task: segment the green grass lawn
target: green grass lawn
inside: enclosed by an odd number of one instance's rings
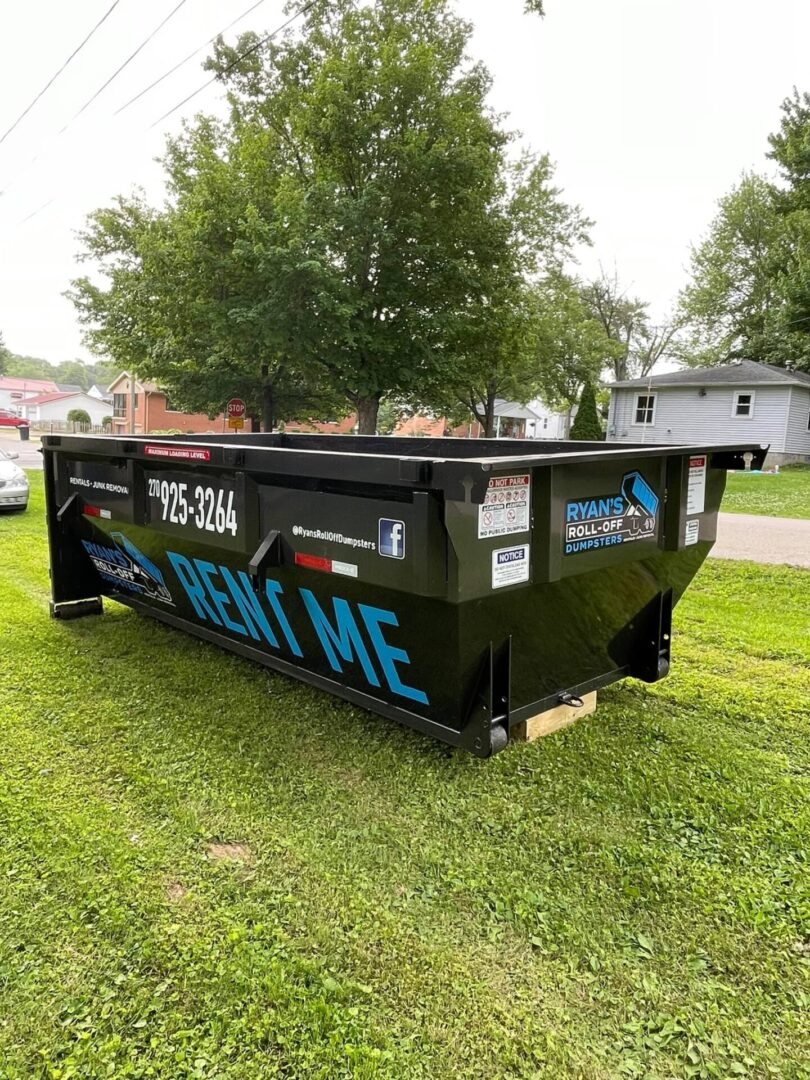
[[[793,569],[710,561],[677,611],[673,674],[654,688],[629,681],[603,692],[597,713],[562,733],[481,762],[111,604],[105,616],[61,625],[47,617],[48,582],[40,478],[28,514],[0,519],[0,1078],[94,1078],[419,1078],[810,1077],[810,642],[808,632],[809,573]]]
[[[776,474],[738,472],[729,474],[722,509],[730,512],[810,519],[810,467],[804,468],[791,467],[783,470]]]

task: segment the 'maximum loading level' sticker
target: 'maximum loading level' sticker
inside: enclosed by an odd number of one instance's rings
[[[478,539],[524,532],[530,530],[530,510],[531,478],[529,473],[517,475],[493,477],[489,480],[484,503],[479,507],[478,524]]]
[[[659,498],[637,470],[625,474],[622,479],[619,492],[607,495],[567,501],[565,511],[565,532],[564,553],[568,555],[629,542],[654,538],[656,533]]]

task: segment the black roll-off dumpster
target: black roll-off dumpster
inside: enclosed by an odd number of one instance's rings
[[[483,757],[504,748],[516,724],[629,675],[652,683],[669,670],[672,609],[712,548],[727,469],[760,468],[767,448],[756,446],[631,446],[614,444],[277,434],[184,436],[46,436],[43,440],[54,617],[100,613],[102,595]]]

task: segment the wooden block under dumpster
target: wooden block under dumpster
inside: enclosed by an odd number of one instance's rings
[[[511,738],[518,741],[532,741],[538,738],[546,736],[568,726],[580,718],[593,713],[596,708],[597,693],[594,691],[581,696],[582,705],[578,707],[562,704],[541,713],[512,727],[510,734]]]

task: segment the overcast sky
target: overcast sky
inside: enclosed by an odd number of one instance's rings
[[[547,0],[546,19],[523,15],[523,0],[458,0],[459,11],[476,25],[472,53],[486,62],[494,78],[492,101],[535,151],[548,151],[557,164],[557,181],[595,222],[592,248],[582,255],[581,272],[594,275],[600,263],[663,317],[684,281],[690,243],[705,232],[719,198],[745,169],[766,169],[767,135],[779,125],[779,105],[794,85],[810,90],[810,4],[805,0],[773,0],[767,5],[746,0]],[[71,118],[172,9],[178,0],[119,0],[117,7],[81,53],[0,147],[0,330],[12,351],[57,361],[88,356],[69,302],[60,295],[77,272],[75,232],[88,212],[139,183],[156,202],[161,196],[160,170],[153,160],[183,115],[216,110],[221,97],[215,85],[152,129],[155,120],[207,80],[199,66],[204,52],[116,118],[116,109],[250,6],[251,0],[190,0],[78,119]],[[111,5],[111,0],[30,0],[25,4],[3,4],[0,19],[0,136]],[[266,0],[225,37],[247,29],[269,31],[283,21],[283,0]]]

